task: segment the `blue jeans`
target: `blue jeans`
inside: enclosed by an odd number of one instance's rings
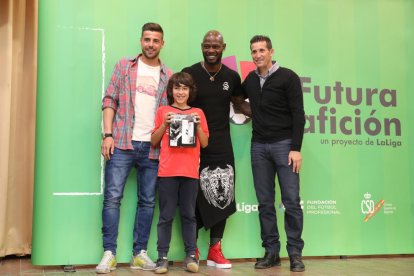
[[[251,157],[255,191],[259,204],[259,216],[261,231],[262,245],[267,252],[279,254],[280,250],[279,232],[277,226],[275,204],[275,176],[277,175],[281,193],[282,202],[285,208],[285,229],[287,237],[287,249],[289,256],[294,255],[301,255],[304,243],[301,237],[303,226],[303,213],[300,205],[299,188],[299,174],[292,172],[292,165],[288,166],[288,155],[290,151],[291,141],[289,138],[275,143],[262,143],[252,142],[251,149]]]
[[[102,219],[103,224],[102,229],[104,251],[109,250],[116,254],[119,221],[120,215],[120,206],[127,178],[133,166],[137,168],[137,189],[138,203],[136,208],[136,212],[133,236],[134,241],[133,248],[133,253],[136,254],[141,250],[146,250],[152,222],[155,204],[156,184],[158,168],[158,160],[152,160],[148,158],[150,147],[150,142],[144,142],[132,141],[134,150],[123,150],[116,148],[110,160],[107,161],[105,171],[105,186]]]

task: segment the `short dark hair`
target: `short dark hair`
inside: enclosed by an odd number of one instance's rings
[[[250,48],[253,43],[262,42],[260,41],[265,41],[267,49],[272,49],[272,44],[271,40],[268,36],[262,35],[254,35],[250,41]]]
[[[189,97],[188,102],[190,102],[194,100],[196,96],[196,86],[194,81],[191,75],[185,72],[180,72],[173,74],[170,78],[168,82],[167,89],[167,94],[168,104],[171,105],[174,103],[173,92],[173,87],[175,86],[184,85],[188,87],[189,87]]]
[[[147,22],[149,23],[145,23],[142,27],[142,34],[140,35],[143,35],[144,31],[149,31],[158,32],[162,34],[163,37],[163,30],[161,26],[157,23]]]

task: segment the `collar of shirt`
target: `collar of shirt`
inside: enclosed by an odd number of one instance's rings
[[[130,58],[129,60],[132,64],[131,65],[132,67],[137,66],[138,62],[138,60],[142,55],[142,53],[138,55],[138,56]],[[166,67],[159,58],[160,68],[161,72],[162,72],[167,75],[167,71]]]
[[[276,61],[272,61],[272,67],[270,68],[265,76],[261,76],[258,70],[258,68],[255,69],[255,73],[259,76],[260,82],[261,87],[262,87],[267,78],[272,74],[278,70],[280,66],[279,65]]]

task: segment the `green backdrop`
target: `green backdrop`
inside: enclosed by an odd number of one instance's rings
[[[41,0],[39,4],[39,30],[35,190],[32,262],[37,265],[76,264],[96,264],[102,255],[101,218],[103,181],[102,174],[103,162],[100,153],[101,118],[100,101],[116,61],[123,56],[133,56],[140,52],[140,27],[149,20],[163,25],[165,42],[161,57],[175,72],[202,59],[200,45],[204,32],[216,28],[223,33],[227,47],[224,55],[235,63],[243,76],[250,65],[249,39],[256,34],[266,34],[272,38],[275,51],[274,57],[281,65],[295,70],[302,79],[307,122],[302,153],[304,160],[301,176],[301,192],[305,221],[303,237],[305,241],[304,256],[393,254],[414,254],[413,148],[414,130],[414,114],[408,111],[413,102],[414,83],[412,79],[414,39],[414,2],[409,0],[323,1],[229,0],[225,1],[163,0],[146,1],[128,0]],[[236,197],[239,211],[229,219],[223,242],[224,255],[229,258],[246,258],[262,256],[257,204],[251,176],[250,153],[251,123],[232,126],[232,136],[236,159]],[[128,262],[131,254],[133,221],[136,203],[136,185],[133,171],[128,180],[122,205],[117,258],[119,262]],[[179,220],[175,219],[170,258],[179,260],[184,257]],[[149,255],[156,259],[156,235],[157,209],[149,243]],[[203,231],[198,243],[203,259],[207,257],[208,235]],[[283,215],[283,207],[278,197],[276,204],[279,219]],[[284,245],[283,219],[278,220],[279,227]],[[286,257],[286,251],[282,249],[281,255]]]

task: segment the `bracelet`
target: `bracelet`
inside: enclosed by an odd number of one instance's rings
[[[103,134],[102,138],[103,136],[103,139],[110,137],[113,138],[113,137],[112,133],[107,133]]]

